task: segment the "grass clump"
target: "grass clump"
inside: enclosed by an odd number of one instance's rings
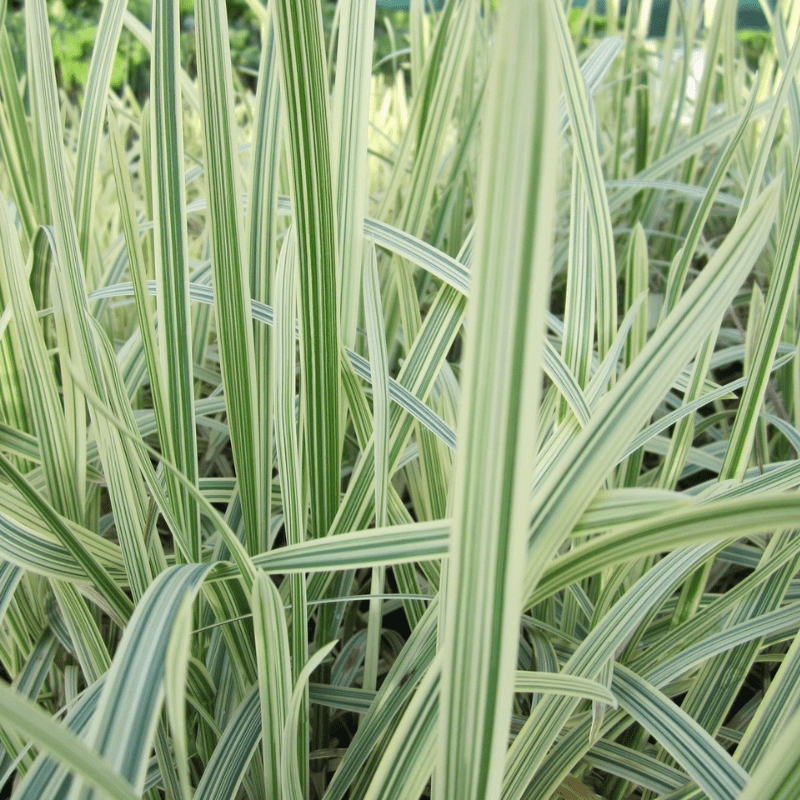
[[[182,61],[178,2],[155,0],[148,25],[106,0],[79,107],[57,86],[45,0],[26,0],[26,68],[17,72],[7,31],[0,36],[0,640],[0,780],[13,798],[301,798],[387,800],[789,798],[796,797],[800,546],[795,530],[800,505],[797,265],[800,248],[799,4],[786,3],[770,17],[770,38],[745,51],[735,36],[736,3],[721,3],[703,20],[700,3],[672,4],[664,40],[652,41],[633,9],[597,37],[556,0],[450,0],[434,13],[412,0],[406,33],[387,29],[396,50],[374,56],[375,0],[342,0],[330,26],[319,3],[248,2],[262,29],[254,94],[235,76],[225,6],[196,0],[193,64]],[[109,92],[122,31],[149,53],[150,90]]]

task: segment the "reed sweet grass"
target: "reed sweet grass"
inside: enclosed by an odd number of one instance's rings
[[[799,496],[800,406],[798,268],[800,248],[800,3],[788,0],[770,15],[770,36],[754,71],[735,36],[735,1],[672,3],[663,40],[651,41],[634,2],[625,18],[610,13],[604,38],[588,35],[589,16],[570,27],[562,0],[449,0],[435,13],[413,0],[394,75],[373,74],[374,0],[339,0],[333,34],[325,35],[319,2],[250,0],[263,29],[256,95],[245,92],[232,67],[225,4],[196,0],[197,78],[180,63],[178,3],[154,0],[149,28],[127,12],[124,0],[104,0],[83,99],[77,108],[58,90],[44,0],[25,0],[27,70],[17,75],[6,30],[0,34],[0,644],[0,781],[13,798],[420,800],[548,800],[552,798],[766,800],[799,796],[800,584]],[[108,91],[117,45],[124,27],[152,53],[148,100]]]

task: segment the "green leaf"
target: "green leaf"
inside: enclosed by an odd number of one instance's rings
[[[97,753],[107,760],[112,769],[142,792],[147,764],[164,693],[165,660],[174,625],[182,619],[181,612],[186,598],[195,596],[213,564],[177,566],[169,569],[155,579],[137,606],[123,637],[105,681],[92,724],[88,740]]]
[[[536,451],[536,416],[528,409],[538,407],[544,305],[548,290],[556,173],[549,154],[555,145],[556,73],[545,6],[521,1],[503,3],[495,46],[497,51],[486,92],[484,143],[487,155],[481,162],[477,202],[477,228],[469,325],[465,347],[460,442],[455,461],[452,541],[443,617],[440,782],[441,795],[449,800],[499,796],[511,709],[510,685],[517,654],[519,607],[528,524],[530,482]],[[541,93],[535,105],[527,99],[528,79]]]
[[[269,466],[260,445],[253,333],[249,315],[251,291],[246,249],[243,244],[243,224],[234,114],[231,62],[225,5],[209,0],[198,0],[195,6],[197,42],[198,73],[203,115],[203,137],[208,185],[208,219],[215,292],[215,318],[229,429],[249,554],[254,554],[268,549],[268,519],[265,491]]]
[[[50,717],[31,701],[22,697],[4,683],[0,683],[0,710],[2,710],[3,724],[15,730],[21,735],[32,740],[45,750],[57,757],[61,763],[67,764],[88,784],[107,796],[127,800],[138,800],[140,796],[131,783],[114,770],[110,764],[89,746]],[[32,794],[22,796],[33,799]]]
[[[293,190],[293,211],[298,247],[301,395],[301,409],[306,433],[304,441],[309,473],[312,536],[319,537],[327,534],[339,503],[339,338],[338,334],[336,220],[333,201],[329,139],[327,76],[324,57],[321,11],[318,2],[296,3],[291,0],[278,0],[272,4],[279,55],[282,93],[286,106],[285,122],[290,155],[290,172]]]
[[[689,716],[639,676],[617,664],[615,668],[612,687],[621,705],[661,743],[667,750],[696,781],[712,800],[733,800],[739,797],[748,780],[748,775],[727,753],[724,749]]]

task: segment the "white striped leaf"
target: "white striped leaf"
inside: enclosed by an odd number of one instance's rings
[[[241,782],[261,738],[262,732],[262,720],[260,711],[258,685],[254,685],[233,713],[227,726],[218,739],[216,747],[197,786],[194,796],[195,800],[234,800],[239,791]],[[279,795],[267,795],[277,799]]]
[[[539,396],[544,305],[550,281],[555,165],[547,155],[555,144],[556,74],[546,10],[543,5],[507,2],[502,6],[484,111],[484,154],[479,175],[475,261],[460,410],[461,440],[456,456],[453,484],[453,528],[444,617],[439,773],[437,778],[443,798],[479,799],[499,795],[512,701],[510,686],[517,654],[517,636],[527,535],[530,482],[536,451],[536,409]],[[535,105],[528,102],[529,80],[541,95]]]
[[[380,295],[376,254],[374,246],[370,244],[367,251],[363,273],[364,281],[363,291],[368,344],[372,364],[373,408],[375,462],[375,515],[376,527],[384,527],[387,522],[387,498],[389,486],[389,380],[388,357],[384,332],[384,321]],[[364,665],[363,688],[372,690],[376,688],[382,626],[382,602],[378,599],[371,599],[368,614],[368,634]],[[370,592],[374,596],[384,591],[385,571],[383,567],[373,567]]]
[[[127,5],[126,0],[111,0],[103,3],[87,77],[76,150],[77,159],[74,186],[74,210],[80,250],[85,263],[90,263],[90,246],[95,188],[95,175],[98,164],[96,154],[101,141],[106,108],[106,99],[122,26],[123,14]]]
[[[738,797],[738,800],[791,800],[797,796],[800,789],[800,761],[798,757],[796,744],[800,733],[800,711],[796,710],[768,751],[757,768],[753,771],[751,779]]]
[[[288,546],[302,546],[306,541],[306,512],[305,489],[295,416],[296,373],[295,321],[296,295],[297,245],[293,225],[287,233],[278,261],[275,290],[275,329],[273,337],[272,363],[274,372],[275,406],[275,441],[284,517],[284,530]],[[291,621],[289,644],[290,677],[286,684],[286,695],[280,702],[288,703],[292,683],[298,679],[302,665],[308,661],[308,644],[306,598],[306,581],[304,575],[288,575],[287,579],[290,599]],[[304,709],[298,721],[298,761],[301,772],[301,785],[307,784],[308,739],[307,732],[307,703],[304,696]],[[280,787],[279,751],[282,732],[275,729],[269,742],[274,762],[272,778],[276,786]],[[278,725],[278,720],[273,718],[272,725]],[[272,552],[280,553],[285,547]]]
[[[596,291],[598,356],[603,359],[616,333],[616,263],[609,205],[603,182],[602,169],[589,106],[587,88],[578,66],[576,55],[570,39],[568,25],[564,11],[560,3],[554,1],[549,4],[552,21],[552,32],[556,41],[555,49],[560,58],[562,79],[565,91],[566,105],[576,139],[575,154],[586,193],[586,201],[588,209],[588,224],[591,225],[598,256],[596,260]]]
[[[623,378],[606,396],[591,421],[569,447],[563,450],[556,465],[537,490],[532,509],[533,521],[526,592],[532,592],[547,563],[565,535],[573,526],[606,475],[624,453],[630,437],[648,417],[695,349],[695,344],[721,315],[763,247],[773,219],[777,195],[773,186],[764,191],[750,210],[742,217],[673,311],[657,330]]]
[[[21,735],[34,741],[46,751],[57,757],[62,764],[66,764],[87,783],[106,795],[121,800],[138,800],[140,795],[129,782],[108,766],[107,761],[74,734],[67,731],[64,726],[51,719],[48,715],[31,701],[23,698],[4,683],[0,683],[0,706],[2,710],[3,724],[14,729]],[[21,800],[32,800],[41,796],[26,792],[17,792]]]
[[[278,0],[272,4],[279,55],[282,95],[286,110],[285,121],[290,154],[290,172],[293,190],[293,213],[298,245],[301,394],[301,410],[305,424],[305,449],[309,471],[312,537],[320,537],[327,533],[339,503],[339,382],[338,371],[339,344],[336,282],[337,278],[336,221],[333,201],[327,97],[327,74],[324,61],[321,10],[317,2],[295,3],[290,0]]]
[[[243,223],[240,200],[241,193],[236,146],[231,65],[226,6],[215,0],[198,0],[195,7],[197,40],[198,80],[202,99],[203,131],[208,189],[208,219],[215,292],[215,318],[230,437],[238,482],[248,551],[252,554],[268,549],[268,518],[265,493],[268,466],[260,441],[255,377],[256,373],[252,327],[249,317],[249,303],[251,296],[247,251],[243,243]]]
[[[111,360],[102,365],[96,349],[96,331],[88,311],[84,270],[68,190],[54,73],[45,5],[37,0],[26,3],[26,30],[30,70],[32,103],[36,109],[53,221],[54,273],[51,289],[55,302],[56,333],[66,345],[61,350],[62,381],[67,427],[72,437],[79,498],[83,501],[86,448],[85,431],[86,425],[85,398],[76,383],[83,382],[95,393],[104,396],[106,379],[114,383],[116,362]],[[140,476],[131,466],[121,440],[114,428],[106,424],[105,417],[92,420],[100,432],[96,439],[106,473],[112,505],[119,517],[117,523],[120,543],[125,556],[131,587],[138,594],[143,588],[140,579],[147,567],[141,536],[145,526],[146,493]]]
[[[619,665],[615,668],[612,687],[620,703],[650,734],[654,736],[694,779],[712,800],[733,800],[739,798],[749,776],[706,731],[676,705],[636,674]]]
[[[173,0],[157,0],[153,3],[151,25],[153,33],[150,96],[150,122],[152,146],[151,184],[154,227],[154,254],[158,301],[157,307],[162,391],[170,395],[163,398],[166,426],[160,433],[161,445],[167,458],[175,464],[194,486],[197,480],[197,444],[195,438],[193,360],[191,353],[191,327],[188,288],[188,265],[185,199],[183,180],[183,129],[179,72],[179,32],[178,3]],[[186,488],[176,482],[172,472],[167,477],[171,507],[179,523],[190,561],[200,561],[200,536],[199,513]]]
[[[341,15],[340,22],[333,100],[331,158],[337,220],[340,274],[337,282],[341,337],[346,346],[354,348],[361,292],[361,273],[363,240],[362,225],[367,209],[367,140],[372,52],[376,8],[372,0],[345,0],[336,11]]]
[[[308,680],[313,671],[325,660],[338,642],[334,641],[322,647],[313,654],[300,672],[288,703],[286,720],[282,736],[280,780],[281,795],[284,800],[304,800],[308,795],[308,788],[303,786],[301,781],[306,765],[299,764],[299,754],[305,751],[305,743],[301,744],[297,741],[299,716],[305,704],[304,698],[308,690]]]
[[[56,510],[76,521],[81,519],[80,497],[75,474],[75,455],[70,438],[67,434],[63,409],[47,353],[47,348],[37,316],[34,301],[29,288],[28,273],[8,206],[0,209],[0,291],[12,310],[16,335],[13,340],[20,365],[26,365],[22,374],[27,396],[27,406],[37,435],[49,498]],[[13,381],[11,374],[3,380]]]
[[[88,740],[93,749],[106,760],[111,769],[141,791],[144,783],[145,771],[164,694],[165,659],[174,624],[181,621],[180,611],[186,597],[195,597],[212,566],[208,564],[178,566],[171,568],[156,578],[138,604],[123,637],[105,681],[92,722]]]
[[[266,780],[265,789],[269,797],[279,798],[281,790],[280,777],[282,758],[281,742],[291,695],[291,681],[290,646],[283,603],[272,579],[260,571],[254,584],[252,603],[256,650],[259,666],[258,678],[262,734],[264,744],[265,774]],[[300,617],[305,623],[305,614]]]

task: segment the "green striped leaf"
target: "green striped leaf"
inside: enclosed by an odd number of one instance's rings
[[[252,554],[268,549],[268,518],[265,493],[268,464],[260,445],[253,333],[249,317],[250,286],[247,250],[243,244],[243,223],[240,200],[241,194],[236,144],[230,50],[225,5],[211,0],[199,0],[195,6],[197,43],[198,75],[203,109],[203,138],[206,156],[206,172],[208,184],[208,219],[215,292],[215,317],[230,436],[239,487],[248,550]]]
[[[195,486],[197,479],[197,446],[195,438],[193,360],[191,353],[191,326],[189,309],[186,216],[183,177],[183,131],[179,69],[179,32],[178,3],[173,0],[156,0],[152,6],[152,47],[150,124],[152,144],[152,165],[151,176],[154,229],[154,254],[158,301],[157,307],[162,391],[170,394],[161,401],[167,411],[165,429],[159,432],[164,453]],[[179,523],[190,561],[200,561],[200,535],[199,514],[186,488],[177,484],[172,473],[168,473],[167,482],[172,510]]]
[[[639,676],[621,666],[616,666],[612,687],[621,705],[658,740],[693,778],[712,800],[733,800],[739,798],[749,776],[726,752],[719,744],[685,713]]]
[[[165,659],[174,624],[181,619],[180,611],[186,597],[194,598],[213,565],[186,565],[171,568],[155,579],[137,606],[123,637],[104,684],[93,719],[88,741],[97,753],[105,759],[111,769],[141,791],[144,783],[146,767],[164,694]]]
[[[319,537],[327,533],[339,503],[339,457],[338,426],[339,412],[338,373],[339,341],[336,279],[338,274],[328,117],[327,78],[324,59],[321,12],[318,2],[296,4],[290,0],[279,0],[272,5],[279,56],[282,94],[286,107],[286,128],[290,154],[290,172],[293,190],[293,212],[298,246],[301,395],[301,409],[305,424],[304,446],[308,461],[312,536]]]
[[[82,780],[105,795],[123,800],[138,800],[140,795],[129,782],[108,766],[108,762],[75,735],[53,720],[31,701],[23,698],[4,683],[0,683],[0,706],[3,716],[3,724],[14,729],[21,735],[34,741],[42,748],[58,758],[61,763],[68,764]],[[27,792],[19,795],[23,799],[41,796]]]
[[[517,651],[516,635],[528,523],[530,482],[536,450],[536,418],[522,406],[538,407],[543,329],[541,324],[548,284],[555,174],[553,161],[545,157],[555,142],[556,75],[546,9],[541,5],[508,2],[503,5],[495,46],[503,56],[494,58],[485,100],[484,135],[487,155],[481,165],[477,204],[477,228],[469,327],[467,333],[460,419],[462,434],[455,461],[452,541],[443,619],[440,775],[441,791],[444,798],[482,798],[499,795],[511,707],[510,684]],[[541,91],[537,104],[527,102],[523,74]]]

